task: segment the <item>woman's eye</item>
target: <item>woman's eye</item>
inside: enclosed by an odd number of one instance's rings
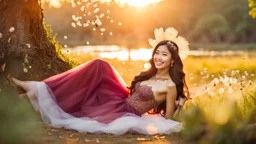
[[[163,54],[163,56],[167,56],[167,54]]]

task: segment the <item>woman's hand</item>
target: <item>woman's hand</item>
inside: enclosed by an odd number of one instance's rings
[[[188,99],[189,98],[184,98],[180,97],[178,98],[180,99],[175,101],[176,107],[179,106],[183,106]]]

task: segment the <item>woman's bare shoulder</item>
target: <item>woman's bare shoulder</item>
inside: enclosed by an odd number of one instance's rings
[[[173,89],[171,88],[176,88],[176,84],[171,80],[168,80],[167,83],[167,87]]]

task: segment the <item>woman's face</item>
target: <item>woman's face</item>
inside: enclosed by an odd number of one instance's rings
[[[162,45],[158,47],[154,55],[153,54],[153,58],[156,69],[164,69],[168,68],[168,70],[170,66],[172,61],[171,60],[172,57],[171,54],[168,49],[165,45]]]

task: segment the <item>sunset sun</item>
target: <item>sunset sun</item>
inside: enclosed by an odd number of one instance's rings
[[[150,4],[158,3],[159,2],[164,0],[116,0],[119,1],[120,5],[129,4],[127,5],[138,7],[144,7]]]

